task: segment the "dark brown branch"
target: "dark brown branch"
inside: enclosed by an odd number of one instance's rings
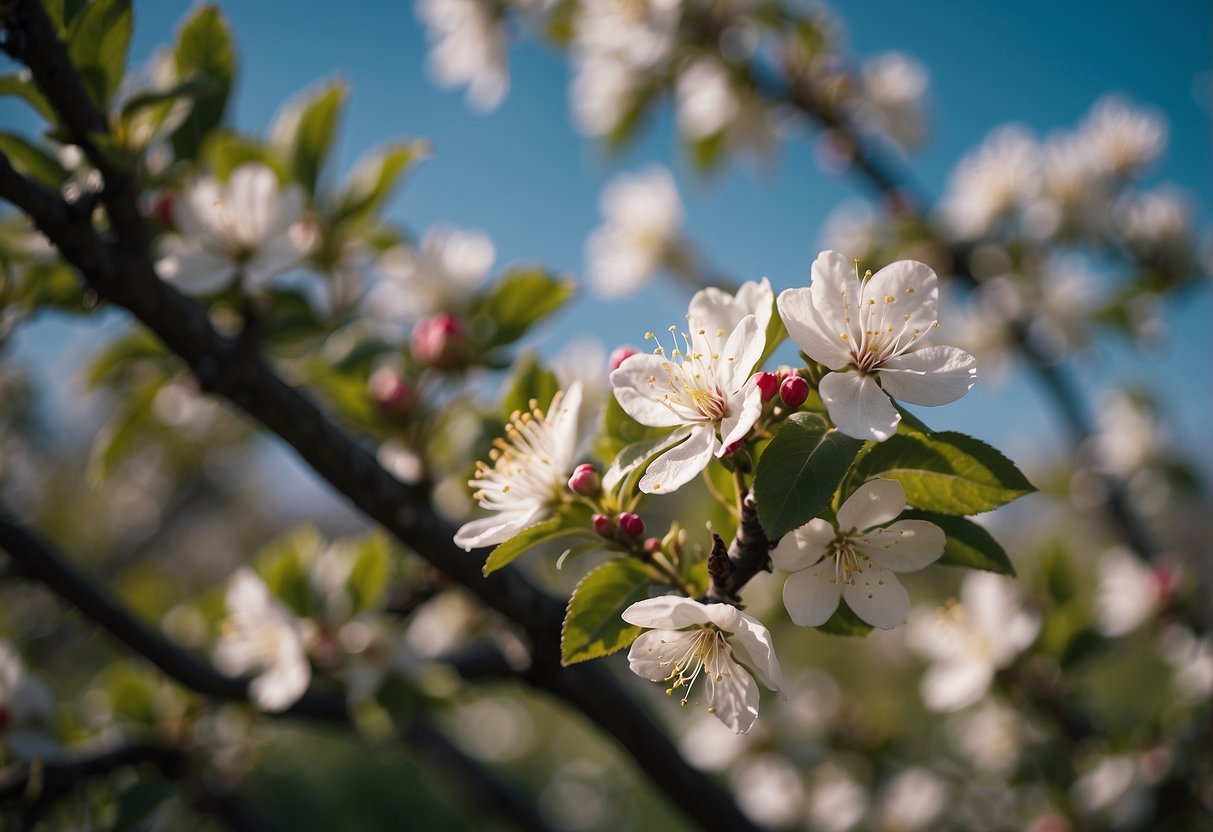
[[[709,602],[737,603],[738,593],[758,572],[771,570],[770,550],[772,546],[758,519],[756,503],[752,493],[746,493],[742,500],[740,521],[734,538],[726,553],[720,537],[713,535],[715,545],[709,561],[710,586],[705,600]]]

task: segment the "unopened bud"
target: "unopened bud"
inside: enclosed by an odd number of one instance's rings
[[[3,732],[9,725],[11,714],[9,707],[5,703],[0,703],[0,732]]]
[[[1170,564],[1159,564],[1152,567],[1152,575],[1155,589],[1159,603],[1164,606],[1172,601],[1179,587],[1181,575],[1178,567]]]
[[[724,450],[724,455],[731,455],[741,447],[744,440],[738,439],[726,446]]]
[[[568,482],[568,487],[572,492],[581,496],[591,497],[597,494],[601,487],[601,479],[596,468],[589,463],[580,465],[575,469]]]
[[[177,195],[172,191],[165,191],[156,196],[152,205],[151,215],[165,231],[173,231],[177,229],[174,217],[174,203]]]
[[[628,537],[634,539],[642,537],[645,532],[645,526],[644,522],[640,516],[629,512],[619,514],[617,519],[620,530]]]
[[[460,366],[466,362],[468,349],[468,339],[462,326],[456,318],[448,314],[441,314],[419,321],[412,332],[412,355],[418,363],[443,369],[448,369]]]
[[[613,350],[609,357],[609,370],[613,372],[628,358],[634,355],[638,354],[638,350],[630,346],[621,346]]]
[[[662,542],[659,538],[651,537],[645,540],[643,545],[644,551],[650,554],[654,554],[660,551],[662,547]]]
[[[614,537],[615,529],[614,523],[609,516],[601,514],[595,514],[592,519],[592,525],[595,532],[600,536],[608,539]]]
[[[771,400],[779,390],[779,378],[775,373],[767,372],[759,372],[754,375],[753,379],[761,391],[763,402]]]
[[[389,367],[381,367],[372,374],[368,383],[369,394],[382,414],[390,419],[399,419],[407,416],[412,409],[414,402],[413,393],[407,383],[396,371]]]
[[[790,408],[798,408],[808,399],[809,387],[808,382],[803,378],[797,375],[791,375],[784,379],[780,387],[780,396],[783,403]]]

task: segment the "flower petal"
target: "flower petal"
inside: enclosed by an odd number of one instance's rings
[[[884,524],[898,516],[906,508],[906,500],[903,488],[896,480],[886,479],[874,479],[863,484],[846,500],[837,513],[838,527],[844,531],[856,529],[862,531]]]
[[[715,716],[737,733],[746,733],[752,726],[758,715],[760,695],[757,684],[747,671],[728,657],[722,657],[717,667],[704,669],[707,687],[707,701]]]
[[[762,393],[756,383],[751,383],[728,399],[728,413],[721,423],[720,430],[722,437],[721,445],[716,455],[720,456],[735,442],[743,439],[761,415],[762,407]]]
[[[672,492],[694,479],[708,464],[720,445],[713,425],[700,425],[693,428],[687,440],[664,453],[651,462],[639,483],[640,491],[650,494]]]
[[[922,520],[902,520],[884,528],[875,529],[855,540],[855,547],[869,555],[878,566],[896,572],[906,572],[921,569],[934,562],[942,555],[946,541],[945,533],[935,524]]]
[[[812,292],[809,288],[787,289],[779,295],[777,303],[780,314],[792,340],[812,359],[834,370],[840,369],[852,362],[849,342],[838,337],[847,330],[844,326],[828,326],[814,306]]]
[[[249,696],[253,703],[262,710],[269,712],[279,712],[293,705],[305,692],[310,681],[312,671],[299,643],[297,652],[293,649],[286,655],[281,656],[264,672],[256,677],[249,686]]]
[[[933,664],[925,673],[921,682],[921,694],[928,707],[936,711],[956,711],[979,700],[987,690],[994,674],[993,666],[985,662],[968,660]]]
[[[906,337],[902,339],[903,343],[909,344],[911,336],[916,330],[924,336],[931,332],[938,317],[938,280],[934,271],[923,263],[911,260],[902,260],[891,263],[878,271],[868,280],[864,289],[864,295],[880,303],[887,298],[894,298],[887,303],[888,309],[903,326]]]
[[[655,427],[669,427],[683,424],[682,418],[663,402],[667,387],[657,385],[657,379],[666,379],[669,360],[662,356],[641,353],[628,357],[609,375],[616,399],[627,414],[642,424]]]
[[[752,670],[769,689],[779,692],[784,684],[783,674],[775,652],[770,632],[763,624],[749,614],[740,613],[731,631],[732,635],[725,639],[731,646],[740,662]]]
[[[773,564],[781,570],[792,572],[803,570],[818,562],[837,535],[836,530],[826,521],[816,517],[807,524],[796,529],[784,536],[770,554]]]
[[[467,551],[499,544],[539,521],[544,512],[541,507],[535,507],[532,511],[524,512],[501,511],[487,517],[475,519],[464,524],[455,534],[454,543]]]
[[[784,604],[792,621],[800,626],[817,626],[826,622],[836,611],[843,587],[835,580],[834,563],[831,559],[805,570],[794,573],[786,580],[783,591]]]
[[[719,387],[728,394],[741,389],[748,381],[754,366],[765,349],[765,331],[759,331],[756,318],[752,315],[746,315],[731,332],[725,345],[719,354],[720,358],[716,365],[716,377]]]
[[[664,681],[670,676],[675,659],[686,651],[686,644],[693,636],[693,632],[685,632],[674,629],[655,629],[643,633],[633,642],[628,655],[629,667],[633,673],[650,681]]]
[[[830,417],[840,432],[857,439],[883,442],[895,433],[901,418],[887,396],[870,376],[851,371],[843,373],[835,372],[827,374],[820,383],[819,390]]]
[[[864,569],[850,574],[854,581],[843,586],[842,594],[853,611],[866,622],[880,629],[892,629],[904,623],[908,618],[910,610],[909,595],[894,574],[869,563]]]
[[[885,391],[894,398],[911,403],[929,406],[948,404],[964,396],[976,381],[976,360],[971,354],[956,347],[940,345],[925,348],[894,357],[885,362],[878,373]]]
[[[686,597],[666,595],[640,601],[633,604],[623,611],[621,617],[628,623],[647,628],[665,628],[677,630],[695,625],[708,624],[711,620],[706,605]]]

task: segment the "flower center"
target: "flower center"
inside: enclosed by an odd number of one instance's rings
[[[661,390],[660,402],[676,414],[683,423],[712,423],[721,421],[728,413],[727,395],[717,385],[717,374],[723,362],[732,362],[735,358],[712,351],[705,329],[699,328],[693,333],[679,333],[674,325],[667,329],[674,338],[674,348],[668,353],[652,331],[645,334],[645,339],[657,341],[655,354],[669,358],[662,366],[665,377],[650,376],[647,380],[651,386]],[[716,331],[716,340],[723,336],[723,331]],[[681,336],[684,348],[676,346]]]
[[[858,278],[858,266],[856,261],[857,277],[862,285],[857,310],[847,303],[844,318],[848,331],[840,336],[849,343],[853,364],[862,373],[872,373],[878,370],[890,359],[906,351],[924,335],[922,328],[912,322],[911,315],[900,310],[898,298],[890,294],[880,297],[871,292],[871,272],[867,271],[862,278]],[[906,286],[904,295],[913,295],[917,287]],[[932,328],[938,328],[938,322],[932,322]],[[852,320],[857,317],[857,326]]]
[[[476,477],[468,482],[476,490],[473,496],[483,507],[495,510],[510,510],[551,504],[559,498],[566,478],[564,453],[558,443],[557,431],[552,428],[553,421],[564,411],[557,409],[547,416],[533,399],[527,412],[515,411],[505,429],[507,437],[494,439],[489,455],[492,467],[482,461],[476,461]]]
[[[862,574],[870,558],[867,554],[857,549],[848,533],[842,533],[831,544],[835,559],[835,574],[831,582],[836,584],[855,585],[856,576]]]
[[[715,681],[721,681],[728,673],[724,659],[729,655],[729,648],[725,641],[723,632],[713,625],[706,625],[698,630],[688,639],[680,644],[682,651],[658,663],[660,667],[671,667],[670,673],[665,679],[672,684],[666,691],[666,695],[673,696],[675,690],[685,686],[684,694],[680,701],[682,707],[688,704],[693,685],[705,668],[709,676],[714,676]],[[714,712],[714,707],[709,707],[709,712]]]

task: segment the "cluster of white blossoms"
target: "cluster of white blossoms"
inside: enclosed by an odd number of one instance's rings
[[[447,88],[467,86],[466,100],[473,109],[483,112],[495,109],[504,98],[509,88],[505,33],[501,20],[505,4],[488,0],[420,0],[416,5],[416,15],[426,27],[430,47],[426,60],[426,68],[431,78],[437,85]]]
[[[1064,231],[1103,232],[1114,230],[1113,208],[1124,203],[1115,198],[1123,182],[1139,175],[1159,156],[1165,146],[1167,129],[1159,114],[1134,107],[1116,96],[1100,99],[1076,130],[1056,132],[1040,142],[1021,126],[1005,126],[994,131],[977,150],[957,164],[940,207],[941,228],[958,240],[973,240],[1004,228],[1016,228],[1035,238],[1044,239]]]
[[[922,143],[927,130],[924,100],[929,82],[928,72],[917,60],[903,52],[889,52],[871,57],[861,65],[858,80],[858,93],[850,102],[856,121],[867,130],[884,136],[903,149],[914,149]]]
[[[209,176],[193,180],[172,202],[172,215],[177,233],[162,237],[162,256],[155,266],[160,277],[189,293],[206,294],[217,293],[236,281],[246,294],[265,292],[273,278],[299,264],[305,254],[304,235],[300,234],[306,200],[299,185],[282,187],[275,172],[261,163],[246,163],[233,170],[225,183]]]
[[[595,294],[604,298],[619,298],[634,292],[663,269],[677,266],[682,255],[683,245],[680,235],[683,218],[683,208],[673,178],[665,168],[655,165],[636,173],[619,175],[608,183],[600,196],[600,209],[604,223],[590,235],[586,243],[587,281]]]

